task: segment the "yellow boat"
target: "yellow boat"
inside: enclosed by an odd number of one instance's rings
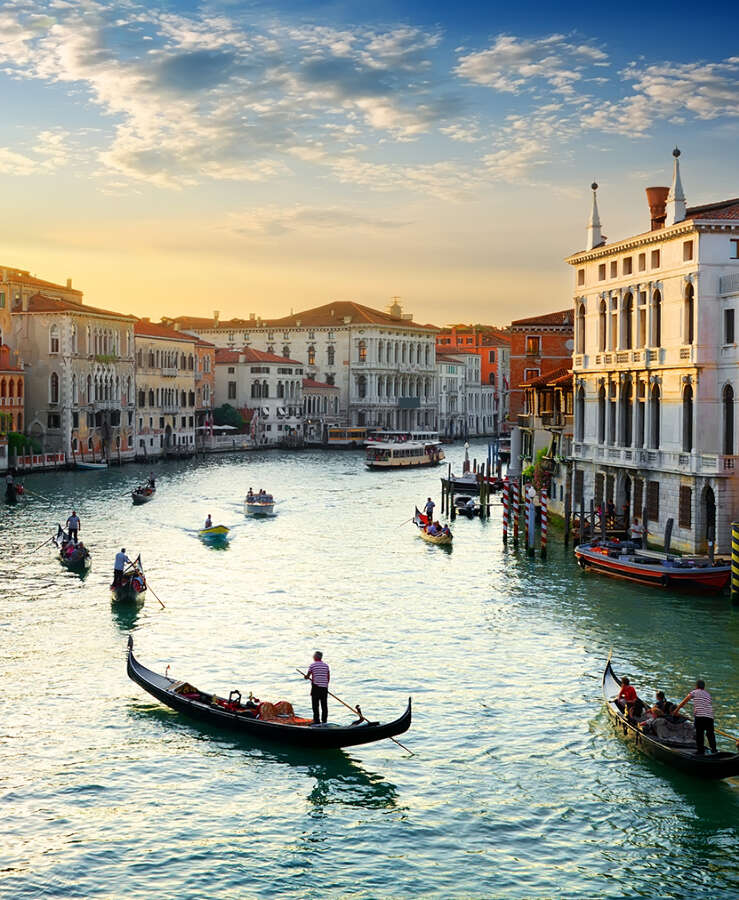
[[[419,534],[422,539],[427,542],[430,543],[443,546],[451,546],[453,541],[453,537],[451,533],[449,534],[431,535],[426,532],[423,528],[419,528]]]
[[[209,528],[201,529],[198,533],[200,538],[206,542],[225,541],[230,530],[227,526],[221,525],[216,525]]]

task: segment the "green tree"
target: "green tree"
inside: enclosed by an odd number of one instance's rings
[[[245,425],[245,420],[238,410],[229,404],[224,404],[214,410],[213,413],[214,424],[217,426],[226,425],[234,427],[241,431]]]

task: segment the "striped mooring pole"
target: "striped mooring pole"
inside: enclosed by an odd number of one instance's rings
[[[513,528],[513,541],[514,547],[518,547],[519,519],[519,483],[515,479],[512,485],[513,491],[512,506]]]
[[[731,528],[732,538],[731,573],[731,600],[733,605],[739,605],[739,522],[732,522]]]
[[[509,491],[509,480],[507,476],[504,481],[502,495],[502,517],[502,536],[504,545],[507,544],[508,528]]]
[[[547,545],[547,490],[542,488],[540,499],[541,531],[541,559],[546,559]]]

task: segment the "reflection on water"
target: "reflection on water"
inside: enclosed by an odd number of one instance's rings
[[[739,888],[737,848],[739,785],[700,783],[642,756],[618,738],[601,709],[600,678],[611,647],[616,667],[649,696],[657,686],[681,698],[697,676],[707,679],[724,730],[739,732],[739,614],[724,597],[693,598],[621,584],[581,572],[552,529],[547,563],[502,546],[498,508],[489,522],[457,518],[453,554],[421,541],[408,518],[427,495],[439,499],[439,471],[366,473],[360,453],[266,453],[157,465],[157,498],[137,508],[122,494],[148,474],[149,467],[31,476],[27,486],[43,496],[0,511],[4,540],[0,560],[1,801],[3,810],[0,897],[15,900],[37,897],[217,898],[262,897],[578,898],[733,896]],[[306,666],[317,647],[327,655],[336,692],[375,720],[393,719],[414,697],[414,724],[403,740],[417,754],[410,758],[389,742],[324,755],[288,750],[193,723],[152,701],[125,676],[126,634],[132,630],[145,664],[224,694],[235,688],[271,700],[290,699],[299,715],[310,711],[309,689],[294,668]],[[30,553],[76,507],[95,564],[84,579],[63,570],[50,547]],[[113,556],[123,545],[132,558],[141,552],[147,577],[166,609],[149,593],[142,604],[111,604],[109,587]],[[277,517],[245,519],[241,506],[248,484],[260,484],[282,498]],[[227,555],[196,539],[207,513],[232,529]],[[347,723],[352,715],[331,700],[330,719]],[[456,469],[464,451],[452,446],[448,455]]]

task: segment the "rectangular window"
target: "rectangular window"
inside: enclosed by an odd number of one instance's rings
[[[680,528],[690,529],[692,520],[691,512],[692,502],[692,491],[691,487],[681,485],[679,491],[679,506],[678,523]]]
[[[612,261],[610,264],[610,278],[616,278],[618,274],[618,266],[617,261]]]
[[[574,484],[574,500],[579,509],[583,500],[584,490],[584,472],[578,469],[575,473]]]
[[[5,306],[5,294],[4,292],[0,292],[0,308],[4,308]]]
[[[526,369],[524,373],[524,382],[528,382],[540,375],[540,371],[537,367],[536,369]]]
[[[601,281],[605,280],[606,276],[606,267],[605,263],[598,265],[598,279]]]
[[[495,350],[489,351],[489,363],[495,363],[495,351],[493,351]]]
[[[622,270],[624,275],[628,275],[632,274],[633,268],[633,257],[627,257],[623,259]]]
[[[236,381],[228,381],[228,399],[236,399]]]
[[[646,270],[646,254],[641,252],[638,256],[638,269],[641,273]]]
[[[641,518],[643,514],[643,481],[640,479],[634,479],[633,496],[633,504],[634,516]]]
[[[735,336],[734,319],[735,313],[733,308],[724,310],[724,344],[731,344],[735,343]]]
[[[689,261],[693,259],[693,241],[691,240],[683,243],[683,261]]]
[[[585,269],[579,269],[577,273],[577,282],[578,286],[583,286],[585,283]]]
[[[654,269],[660,267],[660,250],[654,250],[651,254],[651,268]]]
[[[530,336],[526,338],[526,355],[533,356],[539,356],[541,349],[541,338],[537,336]]]
[[[49,413],[47,417],[47,427],[50,429],[56,429],[60,428],[60,414]]]
[[[614,497],[615,479],[613,475],[606,475],[606,503],[613,503]]]
[[[659,522],[659,481],[649,481],[647,485],[647,515],[648,521]]]
[[[235,367],[228,367],[228,374],[235,374]]]
[[[596,473],[594,484],[594,502],[596,507],[603,505],[604,481],[604,477],[603,473]]]

